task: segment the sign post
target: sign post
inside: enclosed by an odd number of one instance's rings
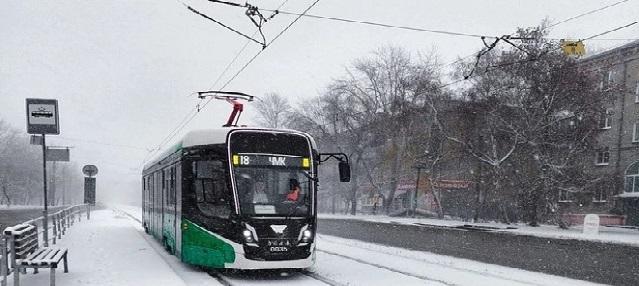
[[[94,165],[85,165],[82,169],[83,172],[87,177],[84,178],[84,203],[88,205],[87,208],[87,219],[90,219],[90,207],[95,206],[96,200],[96,178],[92,177],[98,174],[98,168]]]
[[[43,202],[44,206],[43,213],[43,244],[46,248],[48,245],[48,216],[47,185],[47,175],[46,171],[47,153],[45,134],[59,134],[59,125],[58,104],[56,99],[37,99],[27,98],[26,101],[27,123],[27,134],[41,134],[42,150],[43,154],[42,158],[43,170]]]

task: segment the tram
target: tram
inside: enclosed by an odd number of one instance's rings
[[[185,263],[210,268],[261,269],[290,269],[311,267],[315,260],[315,237],[317,226],[317,202],[318,170],[320,163],[331,158],[338,159],[340,181],[350,181],[350,169],[346,155],[339,153],[319,153],[312,137],[306,133],[290,130],[241,127],[231,126],[215,129],[192,131],[185,135],[181,141],[144,167],[142,180],[143,218],[142,222],[145,231],[162,243],[169,252]]]

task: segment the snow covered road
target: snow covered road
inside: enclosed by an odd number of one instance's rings
[[[115,210],[94,211],[90,221],[83,221],[74,225],[66,236],[62,238],[60,245],[69,248],[70,273],[58,273],[58,285],[159,285],[168,286],[199,285],[476,285],[595,285],[588,282],[445,256],[419,251],[414,251],[324,235],[318,235],[317,264],[308,271],[285,273],[278,271],[210,271],[206,271],[186,265],[164,251],[160,244],[144,233],[137,220],[140,210],[133,207],[119,207]],[[40,274],[23,276],[23,285],[45,285],[48,281],[48,270],[42,270]]]

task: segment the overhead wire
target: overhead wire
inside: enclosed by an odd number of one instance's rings
[[[626,2],[631,0],[622,0],[614,3],[597,8],[565,19],[553,24],[549,25],[548,28],[551,28],[580,18],[589,15],[599,12]],[[478,51],[468,55],[451,62],[442,66],[443,67],[450,66],[469,58],[477,55]],[[607,39],[610,40],[636,40],[634,39]],[[512,37],[512,34],[508,35]],[[558,40],[557,38],[553,40]]]
[[[306,17],[344,22],[407,30],[432,33],[479,38],[493,38],[498,39],[499,37],[449,31],[427,29],[404,26],[399,26],[367,21],[363,21],[334,17],[321,16],[306,13],[320,1],[317,0],[301,13],[297,13],[280,10],[283,4],[275,10],[265,9],[260,9],[264,11],[269,11],[274,13],[272,17],[276,14],[283,14],[296,15],[296,18],[272,40],[264,45],[262,50],[257,53],[219,89],[223,89],[231,82],[242,72],[261,54],[263,50],[271,44],[302,17]],[[199,104],[187,114],[175,130],[175,132],[171,132],[164,141],[169,141],[182,129],[203,109],[204,109],[213,98],[209,98],[203,105]],[[553,27],[618,5],[631,0],[622,0],[563,20],[549,26]],[[218,82],[245,49],[251,41],[259,43],[260,42],[248,36],[242,35],[247,38],[247,42],[235,56],[216,80],[214,86]],[[637,22],[624,26],[589,37],[583,40],[592,40],[597,37],[635,24]],[[211,0],[206,1],[220,3],[238,7],[246,7],[248,3],[244,5],[227,1]],[[477,55],[474,53],[444,65],[447,66],[460,62],[468,58]],[[465,79],[461,79],[442,85],[445,87],[463,81]],[[158,150],[167,142],[162,142],[156,149]],[[184,6],[190,7],[182,2]],[[194,109],[197,112],[193,113]]]
[[[187,9],[196,14],[217,24],[241,36],[245,38],[263,46],[266,44],[264,43],[259,41],[223,23],[214,19],[211,17],[195,9],[187,4],[183,2],[181,2]]]
[[[168,136],[163,139],[160,144],[149,153],[142,163],[143,166],[149,158],[160,150],[165,144],[171,140],[189,123],[194,119],[197,114],[207,106],[214,98],[209,98],[204,104],[200,104],[202,101],[191,110],[186,115],[179,125],[170,132]],[[220,89],[221,90],[225,88],[257,58],[262,52],[276,40],[295,23],[303,16],[299,16],[290,23],[258,52],[227,81]],[[221,79],[224,74],[246,48],[250,40],[241,49],[227,66],[223,72],[216,81],[216,83]],[[317,4],[321,0],[315,0],[312,4],[305,9],[303,13],[307,12]],[[280,6],[281,7],[289,1],[285,0]]]
[[[622,0],[617,2],[616,2],[596,9],[588,11],[584,13],[565,19],[555,23],[548,26],[548,28],[551,28],[564,23],[592,14],[624,3],[629,1],[631,0]]]
[[[265,46],[268,47],[301,18],[303,14],[304,14],[316,5],[320,0],[315,0],[312,4],[305,9],[302,14],[301,14],[290,23]],[[259,51],[246,63],[228,80],[226,82],[220,89],[221,91],[225,88],[241,73],[262,53],[265,49]],[[209,98],[201,107],[202,109],[206,107],[214,98]]]
[[[310,14],[298,13],[280,10],[274,10],[261,8],[261,10],[268,11],[280,14],[293,15],[302,16],[311,18],[327,20],[358,24],[374,26],[386,28],[400,29],[414,31],[448,35],[451,36],[458,36],[478,38],[485,37],[489,38],[493,38],[493,36],[477,34],[460,32],[441,30],[420,28],[416,27],[394,25],[370,21],[356,20],[338,17],[323,16]]]
[[[595,39],[597,37],[632,26],[639,22],[635,21],[634,22],[605,31],[582,39],[582,41],[591,40]],[[537,57],[532,60],[528,59],[489,66],[490,70],[488,69],[484,72],[488,72],[492,70],[499,69],[509,66],[526,62],[535,61],[539,60],[542,57]],[[479,75],[475,74],[467,78],[463,77],[456,80],[445,83],[440,84],[435,88],[439,89],[453,85],[462,82],[466,81]],[[379,107],[386,107],[391,104],[393,104],[396,102],[390,102],[379,105]],[[360,112],[351,113],[351,115],[360,115],[368,112],[366,111],[358,111]],[[546,52],[547,53],[553,51],[558,49],[552,49]]]
[[[191,121],[196,114],[201,111],[200,105],[202,102],[202,98],[199,103],[186,113],[180,122],[169,132],[165,138],[161,140],[157,147],[153,148],[153,151],[151,155],[158,151],[180,131],[187,124]],[[229,64],[225,68],[215,81],[210,89],[212,89],[229,69],[237,59],[240,55],[247,47],[250,42],[255,41],[253,38],[260,31],[258,30],[254,32],[253,36],[248,39],[244,45]],[[242,6],[239,4],[225,1],[207,0],[213,2],[217,2],[234,6]],[[284,6],[289,0],[285,0],[279,5],[278,9]],[[142,162],[144,162],[149,159],[149,153]],[[184,2],[178,1],[181,4],[188,7]]]

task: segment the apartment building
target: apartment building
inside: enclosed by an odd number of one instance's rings
[[[582,60],[583,66],[601,74],[600,88],[613,90],[614,100],[609,106],[602,106],[602,116],[599,122],[599,126],[602,130],[598,138],[599,148],[592,153],[592,168],[596,173],[614,178],[616,183],[608,190],[602,189],[594,193],[589,210],[594,212],[603,213],[609,211],[627,216],[626,224],[639,225],[639,40],[586,58]],[[560,201],[568,204],[572,201],[570,195],[560,196]]]

